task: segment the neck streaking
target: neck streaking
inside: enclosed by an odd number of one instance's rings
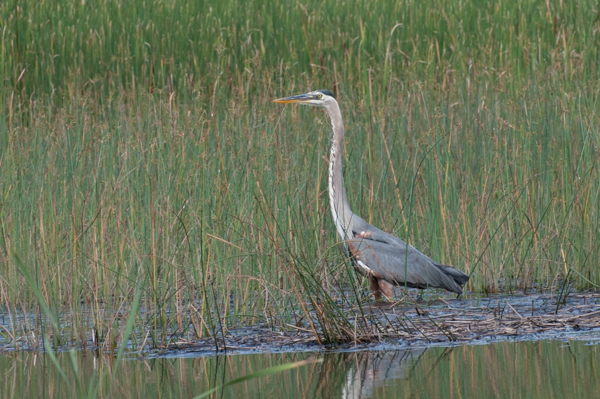
[[[344,133],[345,132],[338,104],[335,102],[326,107],[331,120],[333,131],[332,142],[330,154],[328,188],[330,201],[331,211],[339,238],[343,241],[351,239],[351,223],[353,214],[348,204],[343,181],[342,168],[342,156]]]

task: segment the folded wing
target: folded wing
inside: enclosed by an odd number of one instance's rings
[[[442,288],[459,294],[462,293],[462,287],[469,279],[468,275],[450,266],[443,265],[433,260],[410,245],[398,238],[382,231],[369,224],[361,218],[354,216],[352,228],[352,239],[347,241],[349,251],[353,258],[358,270],[367,275],[371,274],[377,278],[398,286],[404,286],[423,289],[430,288]]]

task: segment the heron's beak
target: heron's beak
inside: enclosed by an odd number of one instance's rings
[[[298,95],[277,99],[273,100],[274,102],[279,103],[304,103],[309,101],[315,98],[315,96],[314,95],[306,94],[300,94],[302,95]]]

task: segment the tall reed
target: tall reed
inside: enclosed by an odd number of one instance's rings
[[[142,279],[141,313],[135,319],[133,348],[163,347],[180,338],[215,337],[215,348],[230,328],[257,324],[283,330],[291,325],[312,330],[324,341],[347,340],[356,335],[354,317],[343,309],[365,299],[366,286],[349,269],[337,247],[326,198],[329,121],[320,111],[273,107],[271,99],[315,88],[329,88],[338,96],[346,122],[345,175],[351,207],[368,221],[407,240],[435,258],[473,274],[468,288],[474,291],[553,290],[570,273],[578,290],[600,285],[599,202],[598,21],[582,10],[596,3],[480,2],[307,2],[303,4],[275,1],[166,3],[141,0],[126,4],[119,2],[16,2],[0,4],[3,28],[0,50],[0,235],[0,307],[13,317],[28,311],[26,320],[14,320],[3,334],[13,342],[44,326],[33,287],[38,287],[50,308],[61,314],[61,333],[69,345],[85,344],[94,326],[111,349],[119,347],[138,281]],[[35,282],[29,285],[14,261],[18,255]],[[372,326],[357,322],[365,335]],[[25,347],[36,342],[24,337]]]

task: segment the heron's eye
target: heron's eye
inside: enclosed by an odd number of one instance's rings
[[[319,99],[320,99],[324,96],[322,94],[318,94],[317,97]]]

